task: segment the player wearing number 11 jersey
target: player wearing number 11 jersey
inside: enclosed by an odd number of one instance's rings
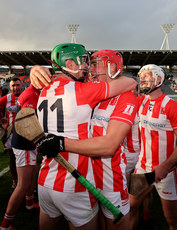
[[[52,62],[56,71],[61,71],[57,75],[53,83],[46,87],[42,90],[38,101],[37,110],[39,121],[43,128],[44,132],[75,139],[85,139],[90,137],[89,132],[92,110],[100,101],[119,94],[121,88],[126,88],[130,91],[136,84],[132,79],[127,81],[127,85],[122,82],[126,79],[122,78],[115,80],[115,84],[111,84],[103,82],[92,82],[84,83],[80,82],[84,69],[88,67],[85,59],[86,53],[85,49],[82,45],[76,44],[62,44],[55,47],[52,52]],[[47,229],[48,226],[53,229],[57,229],[55,223],[59,223],[63,214],[69,222],[70,229],[77,229],[77,227],[84,230],[89,229],[95,230],[97,226],[95,222],[98,209],[95,198],[77,181],[73,177],[69,172],[60,165],[52,158],[44,158],[41,167],[38,180],[39,188],[39,203],[41,208],[40,217],[40,225],[41,229]],[[85,177],[94,185],[95,183],[91,159],[90,157],[80,155],[67,152],[60,153]],[[46,68],[41,68],[37,66],[32,69],[31,75],[35,75],[44,74]],[[51,225],[51,217],[53,221],[53,225]]]

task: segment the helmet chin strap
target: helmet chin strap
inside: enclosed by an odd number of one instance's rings
[[[64,67],[63,68],[59,66],[59,65],[54,62],[50,60],[49,60],[51,63],[55,65],[55,67],[57,67],[59,71],[60,71],[64,74],[68,76],[74,80],[75,81],[83,82],[85,79],[85,75],[84,73],[84,77],[81,77],[78,79],[71,74],[67,71],[69,69]],[[73,73],[75,73],[75,72],[74,70]],[[77,74],[78,72],[79,71],[76,72]]]
[[[155,87],[154,89],[151,89],[151,87],[140,88],[140,92],[146,94],[147,95],[156,90],[161,86],[157,86],[159,87]]]

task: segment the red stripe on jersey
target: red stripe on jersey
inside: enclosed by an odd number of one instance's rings
[[[146,156],[146,141],[145,134],[145,130],[142,126],[141,129],[141,135],[143,142],[144,154],[142,158],[141,165],[141,167],[145,170]]]
[[[41,171],[44,172],[39,174],[38,183],[39,184],[42,186],[43,186],[47,176],[50,168],[49,169],[49,165],[52,160],[53,159],[45,159],[45,164],[46,165],[42,166]]]
[[[47,91],[50,87],[50,85],[48,86],[43,89],[42,90],[40,96],[41,97],[46,97],[47,93]]]
[[[93,163],[93,170],[96,184],[97,189],[98,188],[103,189],[103,164],[100,158],[99,159],[95,158],[93,158],[94,162]]]
[[[61,79],[57,79],[56,81],[55,79],[55,82],[60,81],[59,85],[55,90],[55,95],[64,95],[64,86],[70,82],[70,80],[66,79],[65,79],[61,81],[59,80]]]
[[[66,179],[65,179],[67,174],[67,170],[63,168],[63,165],[62,167],[59,163],[58,166],[57,176],[56,176],[54,184],[53,189],[57,191],[61,191],[62,192],[64,188],[64,184]],[[62,156],[68,161],[68,152],[62,152]]]
[[[94,174],[96,185],[96,187],[100,187],[98,188],[103,189],[103,164],[100,158],[96,159],[98,158],[93,158],[93,168]],[[103,136],[103,127],[95,126],[93,128],[93,132],[92,136],[94,137],[99,136]],[[99,175],[99,179],[98,177],[97,175]]]
[[[129,152],[134,153],[135,153],[134,147],[133,144],[132,130],[131,128],[129,132],[127,135],[127,147]]]
[[[142,115],[146,115],[147,114],[150,102],[151,101],[147,101],[144,106],[142,111]]]
[[[154,107],[152,111],[152,117],[155,118],[159,118],[159,116],[161,109],[161,104],[160,106],[157,100],[154,105]],[[156,105],[157,103],[157,107]],[[162,101],[161,102],[162,104]]]
[[[171,155],[173,151],[175,146],[174,147],[175,137],[174,132],[170,131],[166,131],[167,142],[166,149],[167,147],[166,153],[167,151],[167,157],[166,155],[167,158]]]
[[[90,204],[92,208],[94,207],[97,202],[97,200],[95,196],[89,192]]]
[[[30,163],[30,155],[28,150],[25,150],[25,155],[26,165],[29,165]]]
[[[151,135],[151,146],[152,158],[152,162],[153,160],[152,165],[153,167],[159,165],[159,150],[158,152],[159,148],[159,132],[157,131],[150,130],[152,131],[150,131]]]
[[[121,152],[121,148],[119,148],[119,150],[114,155],[111,160],[111,167],[113,170],[112,169],[113,175],[113,191],[121,191],[123,187],[123,178],[121,174],[123,174],[120,172],[122,172],[120,167],[121,155],[120,156]],[[119,182],[119,183],[116,182],[120,181]],[[121,179],[119,178],[122,177]]]
[[[86,177],[88,170],[88,159],[89,159],[88,157],[81,155],[79,155],[78,168],[77,168],[80,173],[85,177]],[[82,123],[84,124],[79,124],[78,127],[78,133],[79,139],[88,139],[88,123]],[[86,190],[85,187],[84,187],[79,183],[81,182],[76,181],[75,190],[75,192],[84,191]],[[87,158],[87,162],[86,163],[86,158]]]
[[[138,129],[138,133],[139,143],[140,148],[141,146],[141,136],[140,129]]]
[[[108,99],[103,101],[102,101],[99,106],[98,109],[106,110],[108,105],[109,105],[110,101],[110,99]]]

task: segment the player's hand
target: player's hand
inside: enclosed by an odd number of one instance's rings
[[[162,165],[163,163],[161,165],[154,167],[153,171],[155,172],[155,182],[158,183],[159,182],[167,176],[168,172],[168,171],[165,166]]]
[[[53,78],[48,68],[47,67],[43,67],[38,65],[35,65],[35,66],[31,68],[30,75],[30,79],[31,83],[36,89],[40,89],[44,88],[44,87],[49,85],[49,83],[53,82]]]
[[[37,151],[43,155],[43,156],[47,156],[47,158],[56,157],[59,152],[65,151],[64,141],[64,137],[60,136],[57,136],[53,134],[48,134],[45,138],[38,142],[36,146],[37,147]]]

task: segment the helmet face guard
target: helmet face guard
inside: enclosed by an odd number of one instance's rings
[[[138,73],[138,75],[141,79],[141,75],[144,73],[147,79],[143,80],[140,79],[140,91],[145,94],[149,94],[151,92],[155,90],[161,86],[164,80],[165,76],[165,74],[162,68],[158,66],[153,64],[149,64],[142,67]],[[161,79],[160,83],[157,83],[158,77],[162,78]],[[149,78],[150,80],[145,80],[148,79]],[[156,86],[155,87],[155,88],[152,87]]]
[[[109,69],[108,70],[108,76],[113,79],[121,73],[122,73],[123,67],[123,60],[122,56],[119,52],[112,50],[101,50],[92,54],[91,58],[91,62],[95,62],[102,61],[104,64],[105,68]],[[116,69],[117,67],[116,73],[113,75],[111,74],[110,67],[112,63],[116,64]],[[95,74],[97,75],[93,77],[97,77],[103,74]]]

